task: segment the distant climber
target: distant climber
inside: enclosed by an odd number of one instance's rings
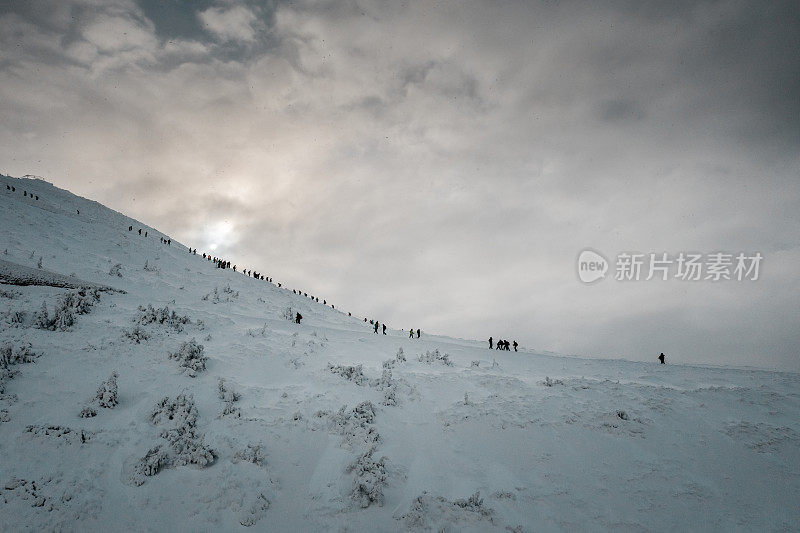
[[[374,333],[378,334],[379,323],[380,322],[376,321],[374,323]]]
[[[385,322],[382,326],[382,331],[383,335],[386,335],[386,326]]]
[[[489,344],[490,351],[493,347],[493,338],[490,336],[488,340]]]
[[[419,328],[418,328],[416,332],[417,334],[417,338],[420,338],[421,332]]]
[[[142,233],[141,227],[138,231],[138,234],[141,235]]]
[[[517,352],[518,345],[517,341],[513,341],[513,343],[514,351]]]
[[[659,356],[658,358],[660,362],[660,364],[665,364],[665,354],[662,352]]]
[[[301,314],[298,312],[296,315],[296,323],[299,324],[300,324],[302,318],[303,318]]]
[[[146,230],[145,232],[145,237],[149,236],[148,235],[148,233]]]
[[[409,338],[413,338],[414,336],[414,331],[413,327],[410,331]]]
[[[129,232],[132,231],[132,226],[129,226],[128,230]]]

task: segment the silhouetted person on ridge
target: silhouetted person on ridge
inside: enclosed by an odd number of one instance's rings
[[[146,230],[145,232],[145,237],[149,236],[148,235],[148,233]]]
[[[377,335],[378,331],[379,323],[376,321],[375,320],[374,327],[374,333],[376,333]]]
[[[298,312],[296,315],[296,323],[299,324],[300,324],[302,318],[303,318],[301,314]]]
[[[516,341],[513,341],[513,343],[514,351],[517,352],[518,344]]]
[[[382,331],[383,335],[386,335],[386,324],[384,323],[382,327]]]
[[[132,231],[132,225],[131,227],[130,225],[128,230],[129,232]]]
[[[416,334],[417,332],[417,338],[420,338],[421,333],[419,328],[418,327]]]
[[[141,227],[138,231],[138,234],[141,235],[142,233]]]
[[[414,336],[414,331],[413,327],[410,331],[409,338],[413,338]]]
[[[490,336],[488,341],[490,349],[494,348],[493,347],[493,338]]]
[[[665,355],[663,352],[659,355],[658,359],[660,360],[660,364],[665,364]]]

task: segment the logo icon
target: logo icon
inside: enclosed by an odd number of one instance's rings
[[[585,249],[579,254],[577,262],[578,274],[580,280],[585,283],[592,283],[600,279],[604,278],[609,266],[608,261],[599,253],[589,249]]]

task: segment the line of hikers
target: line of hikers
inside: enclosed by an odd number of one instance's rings
[[[39,200],[39,196],[31,192],[30,195],[25,189],[24,191],[24,197],[28,197],[28,196],[32,199]],[[13,192],[16,192],[16,188],[13,186],[7,184],[7,190],[9,190]]]
[[[509,341],[505,340],[498,340],[494,349],[499,350],[503,350],[510,351],[510,346]],[[488,340],[489,344],[489,349],[493,349],[493,338],[490,336]],[[512,345],[516,353],[518,350],[518,343],[514,340]]]

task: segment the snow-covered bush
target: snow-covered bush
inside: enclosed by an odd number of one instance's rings
[[[542,383],[544,386],[551,387],[555,385],[564,385],[563,381],[559,379],[552,379],[548,376],[547,375],[545,379]]]
[[[378,460],[373,459],[373,454],[376,448],[372,447],[367,452],[359,456],[357,460],[348,467],[347,471],[355,474],[352,498],[363,508],[369,507],[372,503],[376,503],[381,507],[384,501],[383,492],[383,488],[386,484],[387,477],[386,466],[387,457],[382,457]]]
[[[477,491],[467,499],[458,499],[452,502],[441,496],[434,497],[424,492],[412,502],[410,511],[402,517],[409,529],[434,529],[441,530],[445,527],[450,527],[459,522],[473,522],[480,520],[489,519],[492,514],[493,510],[484,506],[483,500]]]
[[[159,324],[173,329],[177,332],[182,332],[184,327],[190,320],[188,316],[182,316],[177,314],[174,310],[170,310],[168,306],[156,309],[149,303],[147,307],[139,306],[137,312],[132,321],[138,325]]]
[[[27,343],[21,344],[15,348],[12,343],[6,342],[0,349],[0,368],[6,368],[15,365],[34,362],[34,361],[39,355],[33,352],[31,344]]]
[[[234,290],[228,285],[222,289],[221,294],[218,287],[215,287],[211,293],[207,294],[202,297],[202,301],[210,301],[215,304],[220,303],[230,302],[238,298],[239,292]]]
[[[249,334],[247,335],[254,337],[261,336],[263,337],[267,335],[268,331],[267,323],[265,322],[263,326],[261,328],[253,329],[248,329],[247,333]]]
[[[224,402],[224,406],[222,416],[234,415],[236,417],[241,417],[241,410],[233,404],[239,400],[239,394],[229,385],[227,383],[223,377],[218,380],[218,398]]]
[[[138,324],[131,330],[123,330],[123,338],[129,340],[138,344],[149,339],[149,334],[142,328]]]
[[[158,272],[158,270],[157,266],[149,264],[149,259],[147,259],[143,268],[145,271],[152,272]]]
[[[170,461],[168,453],[163,449],[160,444],[149,450],[143,458],[141,458],[134,468],[134,474],[132,480],[136,485],[142,485],[145,477],[156,475],[162,468],[169,465]]]
[[[113,372],[108,379],[102,382],[95,395],[92,399],[90,403],[84,406],[80,414],[80,418],[90,418],[96,416],[98,407],[107,408],[113,408],[118,405],[118,393],[117,380],[118,376],[117,372]]]
[[[91,418],[97,416],[97,411],[93,406],[89,405],[83,407],[79,416],[82,418]]]
[[[398,403],[397,394],[398,384],[397,380],[393,379],[391,369],[386,368],[382,371],[381,378],[370,380],[370,386],[378,389],[384,391],[384,399],[381,403],[382,405],[391,406],[396,406]]]
[[[331,426],[333,431],[344,437],[344,443],[349,445],[356,443],[371,445],[380,441],[380,436],[374,427],[375,411],[374,405],[370,401],[366,401],[349,410],[346,405],[342,406],[337,413],[331,416]]]
[[[390,359],[382,363],[383,368],[389,369],[394,368],[396,363],[406,363],[406,357],[402,347],[400,347],[394,359]]]
[[[204,346],[196,343],[195,338],[182,343],[177,352],[168,354],[168,357],[179,362],[179,366],[191,377],[196,377],[198,371],[204,371],[206,367],[205,364],[208,358],[203,355]]]
[[[424,362],[429,364],[435,362],[439,362],[447,366],[453,366],[452,362],[449,358],[449,354],[441,354],[438,349],[434,349],[432,352],[427,350],[425,354],[420,354],[418,358],[419,362]]]
[[[166,397],[156,404],[150,413],[150,421],[155,425],[162,428],[160,436],[169,443],[169,451],[164,450],[160,447],[153,448],[141,461],[138,470],[145,475],[154,475],[142,472],[148,469],[155,474],[162,467],[167,465],[182,466],[193,464],[203,467],[213,462],[216,456],[213,450],[204,444],[204,436],[196,431],[198,413],[192,397],[181,394],[173,401]]]
[[[122,277],[122,275],[121,271],[122,267],[121,263],[117,263],[111,267],[108,273],[111,276]]]
[[[33,362],[39,355],[33,352],[29,343],[22,344],[15,348],[13,344],[6,342],[0,349],[0,395],[5,395],[5,382],[13,378],[17,372],[12,367],[16,365]]]
[[[284,319],[294,322],[296,318],[296,315],[294,310],[290,306],[285,308],[282,315]]]
[[[234,463],[243,462],[251,463],[261,467],[266,466],[266,457],[261,445],[248,444],[245,448],[235,452],[233,460]]]
[[[49,315],[46,302],[43,302],[39,312],[35,315],[34,324],[36,328],[54,331],[57,330],[64,331],[68,330],[74,325],[75,321],[74,315],[88,314],[95,302],[99,300],[99,290],[80,289],[76,291],[71,291],[57,299],[54,309],[54,313],[52,317]]]
[[[362,371],[362,365],[360,364],[355,366],[335,365],[329,363],[327,368],[331,372],[338,375],[347,380],[353,382],[358,385],[363,385],[367,380]]]
[[[95,398],[99,406],[105,408],[112,408],[118,405],[118,389],[117,382],[118,376],[117,372],[113,372],[108,379],[102,382],[96,394]]]

